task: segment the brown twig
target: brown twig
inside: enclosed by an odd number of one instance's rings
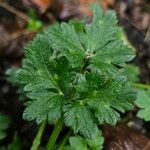
[[[13,33],[9,36],[11,37],[10,40],[13,40],[19,38],[20,36],[24,36],[30,34],[32,34],[38,32],[34,30],[30,30],[24,29],[25,30],[21,30]]]
[[[0,43],[1,47],[5,47],[6,46],[12,41],[19,38],[19,37],[31,34],[34,34],[38,31],[32,30],[28,30],[24,29],[24,30],[17,31],[11,34],[7,40],[1,40]]]
[[[4,0],[0,0],[0,6],[4,8],[10,12],[21,18],[27,22],[31,21],[30,20],[30,18],[26,15],[20,11],[11,6],[5,2],[2,1]]]

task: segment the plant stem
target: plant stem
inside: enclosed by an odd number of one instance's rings
[[[36,136],[35,137],[33,143],[31,147],[31,150],[38,150],[38,148],[40,144],[43,133],[46,125],[46,121],[43,121],[40,125]]]
[[[30,20],[30,19],[27,15],[20,11],[11,6],[5,2],[1,1],[0,2],[0,6],[4,8],[17,16],[21,18],[27,22],[31,21]]]
[[[72,130],[70,130],[65,136],[60,144],[59,148],[58,149],[58,150],[62,150],[65,145],[67,142],[72,132]]]
[[[150,87],[150,85],[139,83],[135,83],[134,85],[136,88],[149,89]]]
[[[61,130],[63,126],[63,118],[60,118],[57,122],[51,136],[50,137],[46,147],[46,150],[54,150],[55,143]]]

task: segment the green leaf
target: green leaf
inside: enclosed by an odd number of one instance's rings
[[[22,144],[20,139],[17,134],[15,134],[12,141],[8,146],[7,150],[22,150]]]
[[[36,30],[42,27],[42,22],[39,20],[35,10],[31,8],[32,9],[29,9],[28,15],[30,19],[26,26],[27,29]]]
[[[76,90],[79,92],[85,92],[89,91],[98,90],[101,86],[105,84],[108,79],[106,79],[106,76],[101,73],[100,69],[93,67],[91,68],[89,69],[91,69],[90,72],[85,72],[85,74],[81,76],[80,83],[79,81],[77,85],[75,85]]]
[[[102,150],[104,141],[104,138],[102,136],[100,131],[98,131],[95,138],[91,139],[85,139],[80,136],[73,136],[69,138],[69,144],[71,145],[65,146],[66,147],[62,150]]]
[[[73,128],[75,133],[79,132],[86,137],[90,138],[94,138],[97,130],[97,128],[94,122],[92,114],[88,109],[89,108],[85,106],[81,103],[72,103],[74,104],[67,105],[64,111],[65,111],[64,118],[64,119],[66,126],[69,126]]]
[[[12,68],[8,69],[5,73],[8,77],[7,79],[9,79],[7,80],[13,84],[13,86],[19,86],[20,84],[19,80],[18,79],[18,74],[15,72],[17,72],[19,68]]]
[[[55,123],[61,116],[62,109],[63,105],[63,103],[62,99],[60,95],[48,92],[41,92],[41,93],[37,95],[33,93],[28,94],[28,96],[32,99],[37,99],[33,101],[30,102],[32,103],[27,103],[27,107],[28,106],[25,110],[23,116],[23,118],[30,121],[36,119],[36,121],[38,124],[47,119],[48,117],[48,122],[51,123]]]
[[[133,64],[129,64],[127,65],[123,68],[120,70],[121,74],[126,75],[128,79],[128,81],[133,82],[134,83],[139,81],[139,76],[138,78],[139,74],[139,68]]]
[[[51,43],[46,34],[42,33],[40,34],[38,34],[34,40],[28,44],[28,45],[25,49],[25,54],[26,58],[30,60],[31,61],[33,66],[39,69],[45,69],[48,73],[48,66],[50,66],[49,61],[50,63],[50,58],[51,58],[53,53],[53,49],[51,47]]]
[[[116,67],[114,66],[121,66],[121,67],[125,65],[125,62],[127,62],[133,59],[134,56],[132,50],[123,44],[123,42],[119,41],[113,41],[115,42],[111,42],[104,47],[100,49],[96,53],[91,56],[91,64],[96,65],[94,66],[99,67],[102,72],[115,73],[116,75]]]
[[[32,30],[36,30],[42,27],[42,22],[39,20],[30,19],[26,27],[28,29]]]
[[[85,31],[84,33],[85,27],[85,21],[71,20],[69,21],[69,25],[73,26],[75,30],[78,35],[80,42],[83,43],[85,39]]]
[[[94,18],[92,23],[85,25],[85,22],[73,21],[68,23],[54,24],[36,37],[27,47],[25,51],[25,59],[23,63],[23,68],[18,71],[19,82],[24,85],[24,90],[27,94],[29,100],[26,104],[26,108],[24,112],[24,119],[31,120],[35,120],[39,123],[47,119],[49,122],[54,124],[60,117],[64,118],[65,125],[70,127],[77,133],[79,133],[88,138],[95,138],[98,129],[96,124],[102,124],[106,123],[115,124],[120,117],[119,112],[123,113],[128,110],[131,109],[135,94],[132,88],[124,78],[120,75],[119,68],[124,66],[126,62],[130,61],[134,56],[134,52],[124,44],[118,37],[118,33],[117,20],[115,14],[111,12],[105,12],[97,5],[93,5],[92,9],[94,13]]]
[[[116,123],[120,116],[118,112],[118,111],[123,113],[127,110],[130,110],[133,106],[133,101],[135,98],[135,93],[132,91],[131,93],[131,88],[130,84],[126,83],[125,78],[121,77],[114,80],[110,80],[110,82],[108,82],[97,91],[95,93],[95,98],[92,100],[89,99],[87,103],[88,103],[89,107],[92,108],[95,113],[96,118],[97,117],[100,124],[108,123],[111,124],[116,124]]]
[[[54,78],[53,76],[52,78],[53,71],[50,67],[51,64],[49,59],[53,57],[53,51],[50,45],[49,39],[41,34],[39,34],[32,43],[30,43],[26,49],[26,56],[27,58],[24,62],[23,68],[18,71],[19,78],[22,83],[25,84],[24,90],[28,93],[28,97],[35,101],[31,101],[27,108],[25,109],[24,114],[24,119],[31,120],[36,119],[36,122],[39,123],[48,118],[48,121],[53,123],[58,119],[59,119],[61,112],[61,103],[62,105],[61,99],[59,94],[59,90],[56,86],[56,82]],[[51,89],[56,89],[56,94],[55,94],[50,91],[54,91]]]
[[[150,90],[144,91],[145,90],[140,90],[138,93],[137,98],[135,102],[136,104],[140,109],[137,114],[137,116],[145,120],[146,121],[150,121]]]
[[[6,137],[6,135],[7,135],[5,130],[8,129],[10,122],[10,118],[6,115],[0,113],[0,140]]]
[[[96,4],[95,4],[91,6],[91,8],[93,12],[93,22],[91,24],[87,24],[85,28],[85,34],[86,32],[85,39],[85,45],[86,49],[92,52],[96,50],[104,47],[107,43],[112,41],[115,40],[115,36],[117,32],[117,25],[116,27],[117,21],[116,16],[113,11],[109,11],[106,13]]]
[[[70,150],[82,150],[80,149],[84,150],[88,150],[87,145],[84,140],[85,139],[83,139],[79,136],[73,136],[75,137],[70,137],[69,140],[70,146]]]
[[[84,53],[82,45],[80,42],[78,35],[75,30],[74,27],[66,23],[62,23],[61,25],[58,24],[53,26],[47,31],[45,32],[48,32],[50,36],[49,37],[52,43],[52,47],[57,50],[60,51],[60,55],[65,55],[68,59],[70,61],[70,65],[74,68],[75,67],[79,67],[84,64],[83,63]]]
[[[101,71],[108,73],[117,72],[115,71],[116,67],[114,66],[124,66],[126,61],[127,62],[128,62],[133,59],[134,55],[134,52],[120,41],[118,38],[118,33],[119,29],[117,26],[117,20],[115,15],[112,11],[105,13],[98,5],[94,5],[93,4],[92,9],[94,13],[94,18],[92,23],[85,26],[85,31],[84,29],[84,25],[83,23],[75,22],[76,21],[68,23],[70,24],[62,23],[61,25],[57,24],[50,28],[50,29],[46,32],[50,34],[50,38],[52,42],[52,47],[60,51],[61,55],[65,55],[68,59],[69,60],[72,67],[78,67],[84,65],[84,59],[89,59],[90,63],[95,66],[100,68]]]
[[[92,139],[86,139],[86,142],[90,148],[90,149],[95,150],[102,150],[103,148],[104,139],[102,135],[100,129],[97,133],[96,137]]]
[[[117,26],[117,21],[116,16],[113,11],[108,11],[106,14],[99,6],[95,4],[96,5],[92,5],[92,9],[94,13],[94,16],[93,21],[91,24],[87,24],[85,28],[85,41],[83,44],[86,49],[89,53],[90,59],[91,64],[92,64],[100,68],[101,71],[110,73],[115,72],[114,65],[120,66],[124,66],[125,62],[132,60],[134,56],[134,52],[129,48],[120,41],[122,40],[118,40],[118,33],[119,29]]]
[[[73,91],[73,89],[77,86],[75,85],[82,84],[85,79],[85,77],[80,73],[74,71],[68,70],[67,70],[63,72],[59,77],[60,86],[62,87],[65,94],[68,95],[72,93],[69,93]]]

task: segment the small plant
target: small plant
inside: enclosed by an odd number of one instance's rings
[[[139,90],[138,95],[137,93],[137,98],[135,102],[136,104],[140,109],[137,114],[138,117],[144,119],[146,121],[150,121],[150,89],[148,90]]]
[[[0,140],[4,139],[5,138],[7,134],[6,133],[7,128],[8,129],[10,122],[10,118],[8,116],[1,113],[0,114]]]
[[[119,71],[123,74],[127,76],[128,80],[132,82],[132,83],[136,89],[137,93],[137,97],[135,101],[135,105],[139,108],[139,110],[137,114],[137,118],[138,117],[145,120],[146,121],[150,121],[150,113],[149,115],[150,109],[150,85],[139,83],[139,73],[140,75],[138,67],[132,64],[133,65],[129,64],[128,65]]]
[[[104,139],[100,133],[101,132],[98,132],[95,138],[88,140],[90,139],[83,139],[82,137],[78,136],[73,136],[69,138],[69,144],[71,145],[65,146],[63,150],[82,150],[80,149],[85,150],[99,150],[103,148],[103,145],[102,147],[104,140]]]
[[[28,13],[28,15],[30,19],[26,27],[27,29],[32,30],[37,30],[41,28],[42,27],[42,23],[38,18],[34,9],[30,9]]]
[[[124,67],[126,62],[131,61],[134,57],[134,52],[119,39],[118,36],[119,29],[117,25],[117,20],[113,11],[105,12],[96,4],[91,7],[94,17],[92,23],[86,24],[83,22],[75,21],[71,21],[68,23],[55,24],[36,36],[36,38],[25,48],[25,58],[23,62],[23,67],[17,71],[17,74],[20,84],[24,86],[24,90],[29,100],[26,104],[26,108],[23,114],[23,118],[29,121],[36,120],[36,124],[40,124],[39,130],[32,146],[33,150],[37,149],[40,143],[40,140],[45,127],[46,122],[55,125],[55,127],[46,147],[49,150],[55,149],[54,148],[56,140],[64,125],[71,128],[75,134],[79,134],[86,139],[92,140],[96,138],[98,131],[99,133],[98,125],[109,123],[114,125],[120,117],[120,113],[130,110],[133,106],[133,101],[135,98],[135,93],[131,85],[127,82],[126,77],[120,74],[119,68]],[[79,136],[69,139],[71,147],[72,145],[72,139],[79,140]],[[81,143],[86,146],[90,144],[85,141]]]

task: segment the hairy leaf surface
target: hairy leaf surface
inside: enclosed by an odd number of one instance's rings
[[[119,68],[124,66],[126,62],[130,61],[134,56],[134,52],[124,44],[118,37],[118,33],[119,29],[117,25],[117,20],[115,15],[112,11],[105,12],[96,4],[92,6],[93,16],[94,14],[93,21],[89,24],[85,24],[84,22],[76,21],[71,21],[68,23],[55,24],[36,36],[36,37],[27,47],[25,51],[25,59],[23,63],[23,68],[18,71],[18,76],[21,83],[24,84],[24,91],[26,91],[29,100],[26,104],[26,108],[23,115],[25,120],[36,120],[37,124],[47,119],[49,122],[54,124],[60,117],[64,118],[65,125],[72,128],[77,134],[78,132],[86,137],[91,138],[95,137],[98,129],[96,124],[102,124],[106,123],[115,124],[120,117],[119,112],[123,113],[128,110],[131,109],[135,94],[131,87],[124,78],[120,75]]]
[[[142,90],[138,92],[137,99],[135,102],[136,104],[140,109],[137,114],[137,116],[145,120],[146,121],[150,121],[150,90],[146,91]]]
[[[97,128],[95,123],[94,123],[92,114],[86,107],[79,103],[75,103],[71,105],[68,105],[65,109],[65,114],[64,116],[65,120],[64,118],[65,123],[67,126],[71,126],[77,134],[78,131],[80,131],[80,133],[89,138],[93,138],[95,136],[95,132],[97,132]]]

